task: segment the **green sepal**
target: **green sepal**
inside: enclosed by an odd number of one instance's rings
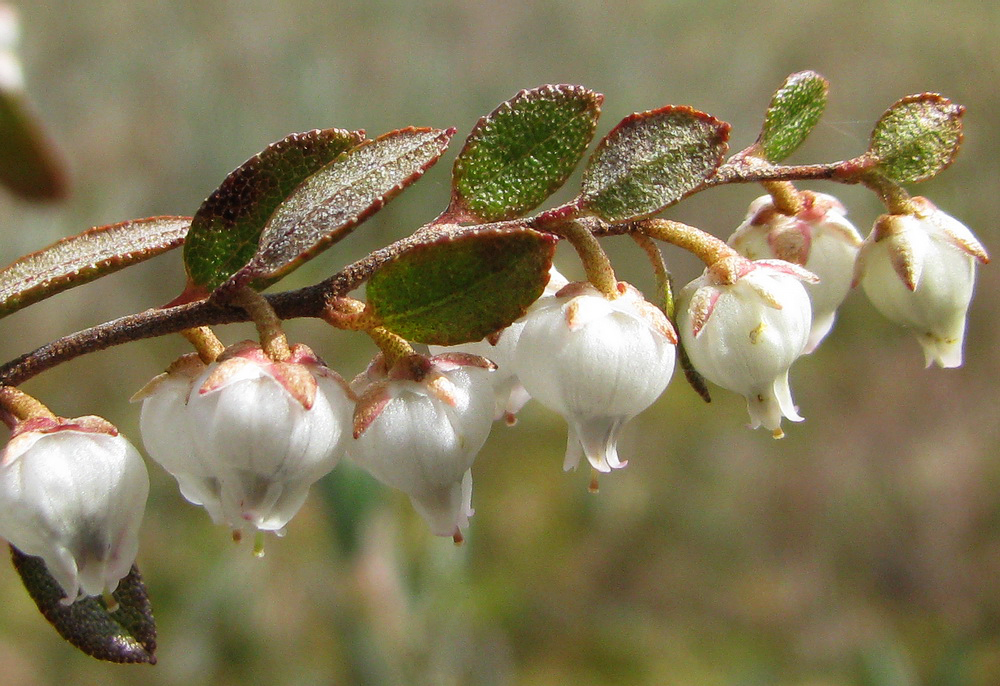
[[[137,567],[133,565],[128,575],[122,579],[112,595],[118,605],[117,609],[110,611],[102,597],[85,597],[65,606],[61,601],[66,596],[63,590],[51,576],[41,558],[27,555],[10,545],[13,564],[29,594],[44,617],[50,622],[63,638],[83,652],[97,659],[117,663],[156,663],[156,627],[146,589]]]
[[[230,173],[216,191],[207,198],[194,216],[184,249],[184,261],[188,276],[188,292],[203,297],[230,278],[248,263],[257,252],[262,232],[274,213],[290,194],[308,178],[363,140],[365,134],[338,129],[326,129],[293,134],[271,145]]]
[[[552,236],[521,227],[486,227],[445,235],[410,248],[382,266],[371,277],[366,285],[367,306],[380,325],[408,340],[420,343],[449,346],[479,340],[507,326],[522,315],[541,294],[547,282],[557,240]]]
[[[273,283],[348,234],[355,227],[380,209],[390,200],[421,177],[444,153],[455,130],[409,127],[388,133],[360,144],[305,180],[275,211],[264,227],[256,254],[223,288],[234,288],[249,283],[257,290]]]
[[[591,157],[584,174],[579,206],[609,222],[622,222],[654,214],[675,203],[704,184],[721,164],[726,151],[730,125],[707,114],[684,106],[668,106],[659,109],[631,115],[620,122],[600,143]]]
[[[73,287],[83,284],[151,258],[181,245],[190,225],[191,217],[152,217],[92,228],[80,234],[62,239],[51,245],[18,259],[0,272],[0,318],[41,300]]]
[[[965,108],[936,93],[923,93],[902,98],[890,107],[877,122],[872,133],[868,154],[877,161],[877,169],[885,176],[898,183],[912,183],[930,179],[949,166],[957,154],[963,138],[962,119]]]
[[[825,109],[830,82],[812,70],[791,74],[774,94],[767,110],[761,132],[754,146],[756,154],[773,163],[777,163],[785,159],[801,145],[820,119]]]
[[[561,186],[579,162],[593,137],[604,96],[580,86],[566,85],[547,85],[522,91],[478,121],[454,163],[452,201],[445,216],[454,221],[490,222],[516,218],[535,208]]]

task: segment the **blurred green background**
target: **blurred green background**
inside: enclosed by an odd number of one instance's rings
[[[830,339],[792,369],[793,392],[806,420],[779,442],[747,428],[743,400],[719,390],[706,406],[678,379],[656,405],[631,424],[620,447],[630,467],[603,480],[597,497],[586,493],[588,474],[560,472],[566,431],[560,419],[532,402],[515,428],[497,427],[475,466],[475,517],[464,548],[430,536],[404,499],[343,465],[323,481],[282,539],[271,538],[261,561],[178,496],[173,480],[156,466],[139,559],[157,612],[161,645],[157,667],[105,665],[74,651],[38,615],[13,571],[0,569],[0,668],[4,684],[455,684],[869,685],[1000,684],[1000,460],[997,266],[982,269],[962,369],[924,371],[918,343],[879,317],[860,293],[852,294]],[[965,149],[951,169],[917,190],[965,222],[997,254],[1000,7],[980,2],[767,2],[375,0],[369,2],[174,0],[20,3],[25,68],[33,100],[72,168],[73,196],[63,204],[39,207],[0,194],[3,262],[94,225],[158,214],[191,214],[232,167],[289,132],[332,126],[366,129],[371,136],[406,125],[458,126],[460,140],[480,116],[521,89],[556,82],[580,83],[607,95],[599,136],[629,112],[687,103],[733,123],[733,149],[751,143],[770,94],[790,71],[817,69],[833,84],[827,116],[793,161],[827,161],[862,152],[872,123],[898,96],[936,90],[967,106]],[[9,359],[68,332],[168,301],[183,287],[179,255],[171,254],[19,312],[1,323],[3,359]],[[98,353],[50,371],[24,386],[61,415],[102,414],[137,439],[138,411],[127,398],[187,347],[178,337]],[[308,284],[431,219],[445,204],[456,145],[440,165],[347,240],[284,281],[282,288]],[[757,190],[728,186],[689,200],[665,214],[727,237]],[[367,340],[311,322],[292,322],[288,333],[312,346],[347,378],[360,371],[374,350]],[[635,246],[622,238],[606,241],[622,277],[648,289],[653,282]],[[857,223],[865,232],[880,208],[862,188],[839,188]],[[694,261],[673,249],[667,259],[681,283],[698,273]],[[251,330],[233,325],[218,332],[229,343],[251,335]],[[560,249],[559,262],[573,276],[572,256]]]

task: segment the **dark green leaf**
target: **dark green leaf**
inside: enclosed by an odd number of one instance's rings
[[[43,615],[56,629],[63,638],[85,653],[98,659],[118,663],[142,663],[155,664],[156,628],[146,590],[137,567],[133,566],[129,574],[122,579],[113,595],[118,604],[117,610],[110,611],[102,598],[94,597],[81,599],[69,605],[62,604],[61,600],[66,594],[51,576],[41,558],[26,555],[10,545],[13,564],[30,595]]]
[[[422,343],[448,346],[478,340],[508,325],[523,314],[527,307],[540,296],[547,281],[556,242],[552,236],[524,228],[484,228],[479,230],[438,238],[410,249],[384,265],[371,276],[366,289],[369,308],[383,326],[406,339]]]
[[[579,161],[593,136],[604,96],[579,86],[565,85],[547,85],[535,89],[522,91],[479,121],[467,140],[454,165],[452,203],[446,215],[458,220],[498,221],[517,217],[536,207],[562,185]]]
[[[65,238],[43,249],[20,258],[0,272],[0,318],[42,299],[138,263],[181,245],[190,225],[191,217],[151,217],[90,229],[78,235]]]
[[[931,178],[946,168],[957,154],[963,137],[961,120],[965,108],[935,93],[925,93],[905,97],[889,108],[876,124],[872,133],[869,154],[878,160],[878,169],[887,177],[898,183],[906,183],[923,181]]]
[[[18,195],[30,200],[49,200],[64,198],[68,191],[64,165],[29,104],[23,92],[0,88],[0,139],[3,143],[0,147],[0,182]]]
[[[271,145],[229,174],[217,190],[207,198],[194,216],[184,250],[184,259],[189,279],[188,290],[203,297],[246,265],[257,252],[262,232],[280,204],[308,178],[363,140],[363,132],[351,132],[339,129],[327,129],[293,134]]]
[[[308,178],[278,207],[264,228],[257,253],[227,287],[252,282],[258,289],[274,282],[349,233],[353,228],[378,210],[393,197],[422,176],[446,150],[454,129],[444,130],[411,127],[388,133],[374,140],[364,142]]]
[[[729,125],[707,114],[688,107],[667,106],[656,110],[631,115],[623,120],[601,141],[590,160],[584,176],[580,205],[609,222],[621,222],[653,214],[674,203],[702,185],[718,169],[727,148]]]
[[[763,127],[755,146],[761,156],[774,164],[783,160],[801,145],[821,117],[826,105],[829,83],[820,75],[809,70],[790,75],[775,93],[767,110]]]

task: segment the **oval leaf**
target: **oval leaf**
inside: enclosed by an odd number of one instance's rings
[[[774,163],[780,162],[798,148],[812,130],[822,115],[826,105],[829,83],[825,78],[812,71],[804,71],[790,75],[783,84],[775,93],[766,112],[764,124],[755,146],[760,156]]]
[[[878,159],[878,168],[884,175],[898,183],[906,183],[923,181],[931,178],[946,168],[957,154],[963,137],[961,120],[965,108],[935,93],[926,93],[904,97],[890,107],[876,124],[872,133],[869,154]]]
[[[363,132],[352,132],[340,129],[327,129],[293,134],[269,146],[228,175],[218,189],[207,198],[194,216],[184,250],[184,258],[189,280],[190,300],[205,296],[246,265],[257,252],[262,232],[280,204],[309,177],[363,140]]]
[[[98,597],[88,597],[64,606],[60,600],[66,595],[57,582],[52,578],[40,557],[29,556],[10,545],[13,564],[26,588],[42,614],[55,628],[63,638],[86,654],[101,660],[119,663],[156,663],[156,627],[147,593],[137,567],[133,565],[129,574],[121,580],[113,595],[119,606],[113,611],[109,610],[103,599]]]
[[[524,228],[488,228],[470,232],[442,237],[408,250],[384,265],[372,275],[366,286],[368,308],[384,327],[408,340],[422,343],[447,346],[478,340],[505,327],[522,315],[529,305],[540,296],[547,281],[556,242],[553,236]]]
[[[143,261],[181,245],[191,223],[191,217],[151,217],[90,229],[78,235],[65,238],[43,249],[20,258],[0,272],[0,317],[6,316],[37,301]]]
[[[454,164],[452,205],[445,214],[453,220],[497,221],[519,217],[536,207],[561,186],[578,163],[593,137],[603,96],[580,86],[564,85],[547,85],[535,89],[522,91],[480,120],[474,128]]]
[[[656,110],[631,115],[618,124],[600,143],[591,158],[584,175],[580,206],[610,222],[621,222],[653,214],[674,203],[702,185],[715,171],[721,163],[726,150],[730,125],[713,117],[688,107],[667,106]]]
[[[65,166],[32,109],[25,94],[20,60],[15,49],[19,30],[16,11],[4,3],[0,9],[0,127],[0,183],[24,198],[31,200],[48,200],[64,198],[68,192]]]
[[[278,207],[263,230],[258,251],[225,288],[235,287],[250,282],[258,289],[274,282],[349,233],[356,226],[378,210],[393,197],[415,181],[441,157],[455,129],[444,130],[411,127],[388,133],[374,140],[364,142],[308,178]]]

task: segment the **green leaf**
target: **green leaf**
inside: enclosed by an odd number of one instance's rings
[[[256,255],[262,231],[280,204],[309,177],[363,140],[363,132],[352,132],[340,129],[326,129],[293,134],[269,146],[228,175],[218,189],[207,198],[194,216],[184,250],[184,259],[192,298],[205,296],[246,265]]]
[[[18,259],[0,272],[0,317],[6,316],[37,301],[143,261],[181,245],[190,225],[191,217],[150,217],[90,229],[78,235],[65,238],[47,247]]]
[[[761,156],[774,164],[783,160],[800,146],[819,120],[825,110],[829,85],[828,81],[817,73],[810,71],[804,71],[790,75],[775,93],[766,112],[764,124],[755,146]]]
[[[445,346],[478,340],[508,325],[523,314],[527,307],[540,296],[547,281],[556,242],[554,237],[525,228],[500,228],[487,226],[473,231],[444,236],[411,248],[381,267],[371,276],[366,288],[369,309],[385,328],[411,341]]]
[[[519,217],[540,204],[562,185],[579,161],[593,137],[603,96],[580,86],[564,85],[548,85],[522,91],[478,121],[454,163],[452,203],[445,215],[458,220],[497,221]]]
[[[10,545],[13,564],[26,588],[42,614],[56,629],[63,638],[85,653],[98,659],[118,663],[156,663],[156,628],[146,590],[138,570],[134,565],[128,575],[121,580],[113,595],[118,604],[117,609],[110,611],[102,597],[86,597],[66,606],[60,601],[66,594],[51,576],[41,558],[27,555]]]
[[[252,282],[258,289],[274,282],[349,233],[356,226],[382,207],[393,197],[421,177],[440,158],[455,131],[410,127],[385,134],[374,140],[362,143],[306,179],[276,210],[263,230],[258,251],[226,288]]]
[[[610,222],[622,222],[653,214],[678,201],[702,185],[715,171],[721,163],[727,147],[729,125],[707,114],[688,107],[668,106],[655,110],[631,115],[618,124],[600,143],[593,154],[585,171],[581,196],[578,201],[582,209],[587,210]]]
[[[965,108],[934,92],[904,97],[889,108],[877,122],[872,133],[869,154],[878,161],[878,169],[887,177],[898,183],[920,182],[931,178],[950,165],[958,152],[963,136],[961,119]]]

